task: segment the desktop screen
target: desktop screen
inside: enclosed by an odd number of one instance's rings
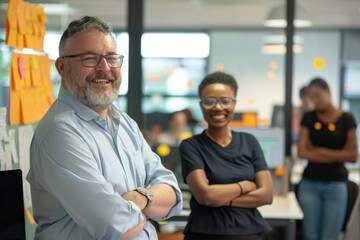
[[[257,112],[238,112],[234,113],[234,119],[229,124],[230,127],[242,127],[240,128],[247,127],[256,128],[257,126],[258,119]]]
[[[343,89],[344,97],[349,98],[354,98],[358,99],[360,96],[360,80],[359,82],[360,74],[360,64],[356,65],[351,65],[347,66],[344,70],[344,82]]]
[[[285,142],[284,138],[285,138],[284,130],[280,128],[240,128],[232,127],[231,130],[239,132],[245,132],[251,134],[255,136],[259,143],[264,154],[265,159],[268,165],[269,169],[274,169],[280,166],[284,166],[285,152]],[[204,130],[204,126],[199,126],[194,129],[194,134],[199,134]]]

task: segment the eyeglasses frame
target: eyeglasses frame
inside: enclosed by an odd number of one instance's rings
[[[93,53],[89,53],[86,52],[82,53],[69,55],[59,56],[62,58],[71,58],[80,57],[81,62],[84,67],[97,67],[103,58],[104,58],[109,66],[109,67],[114,68],[120,68],[122,66],[124,57],[122,54],[112,54],[104,55]],[[93,66],[84,65],[84,63],[82,57],[84,55],[95,55],[100,57],[99,60],[97,64]],[[111,66],[107,59],[108,56],[114,56],[114,55],[118,56],[118,57],[120,60],[120,65],[115,67]]]
[[[204,98],[199,101],[199,102],[203,108],[208,110],[213,109],[217,104],[221,104],[219,105],[224,109],[228,109],[236,103],[236,99],[234,99],[230,97],[223,97],[219,99],[218,99],[211,97],[207,97],[209,98]],[[215,104],[211,107],[206,107],[203,105],[203,101],[206,99],[213,99],[215,100]],[[228,107],[223,107],[222,103],[220,101],[224,99],[230,99],[231,101],[231,105]]]

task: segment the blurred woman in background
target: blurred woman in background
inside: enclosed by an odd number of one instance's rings
[[[356,132],[356,123],[352,114],[343,111],[333,105],[328,84],[322,79],[317,78],[311,81],[307,89],[307,93],[310,97],[316,110],[306,113],[303,117],[297,146],[299,158],[308,159],[308,164],[304,171],[303,176],[298,189],[298,196],[300,204],[304,213],[303,226],[303,234],[304,240],[338,240],[345,218],[347,203],[347,186],[348,172],[344,165],[345,162],[357,162],[358,152]]]

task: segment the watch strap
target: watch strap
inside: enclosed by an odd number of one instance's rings
[[[143,211],[150,207],[152,205],[153,199],[153,195],[151,191],[145,188],[141,187],[135,189],[137,192],[141,194],[147,198],[147,202],[146,206],[141,210]]]

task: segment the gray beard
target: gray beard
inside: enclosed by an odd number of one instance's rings
[[[107,109],[118,96],[118,93],[121,81],[116,81],[113,77],[108,74],[98,72],[93,75],[88,76],[85,83],[82,85],[80,85],[78,80],[70,73],[69,69],[66,69],[65,78],[63,81],[64,88],[66,89],[81,102],[91,108],[95,108],[99,110],[103,110]],[[110,94],[105,94],[100,91],[96,91],[96,89],[91,88],[91,82],[95,79],[105,79],[110,80],[113,87]]]

